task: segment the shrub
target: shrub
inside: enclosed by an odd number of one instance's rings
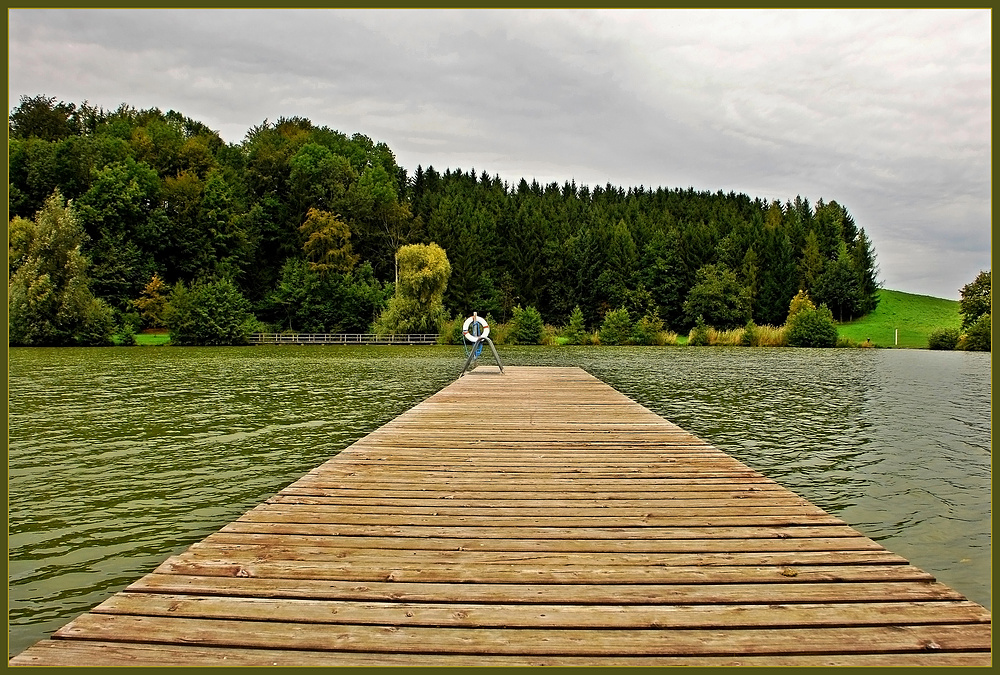
[[[189,290],[179,281],[173,289],[164,317],[165,323],[171,334],[171,343],[179,345],[234,345],[247,344],[249,335],[258,328],[258,323],[251,313],[249,303],[230,280],[224,279],[219,281],[195,283]]]
[[[759,346],[759,339],[757,333],[757,326],[751,318],[747,323],[743,330],[740,342],[741,345],[749,347],[754,346]]]
[[[641,345],[660,345],[664,344],[663,330],[664,326],[663,321],[657,316],[647,316],[641,318],[635,325],[633,329],[633,338],[635,343]]]
[[[969,327],[966,333],[959,344],[959,348],[970,351],[991,351],[991,313],[986,313],[980,315]]]
[[[800,347],[836,347],[838,337],[837,330],[830,310],[824,304],[818,308],[805,307],[793,314],[786,325],[788,342],[791,346]]]
[[[587,336],[584,317],[581,309],[578,304],[574,309],[569,318],[569,322],[562,335],[567,338],[569,344],[575,345],[584,344],[587,339]]]
[[[952,328],[945,328],[932,331],[928,336],[928,348],[934,350],[955,350],[961,336],[958,329]]]
[[[710,344],[709,335],[709,328],[705,323],[703,317],[699,315],[696,321],[696,326],[690,330],[687,344],[691,346],[707,346]]]
[[[447,345],[456,345],[461,344],[464,340],[463,331],[462,327],[466,317],[459,316],[442,324],[438,342]]]
[[[135,335],[143,321],[139,314],[134,312],[116,312],[118,317],[113,338],[114,343],[119,346],[134,346],[138,344]]]
[[[800,290],[790,301],[788,314],[786,318],[786,324],[796,315],[800,312],[811,309],[815,309],[815,306],[806,291]]]
[[[510,339],[516,344],[528,345],[533,344],[541,344],[544,336],[544,326],[542,318],[537,309],[532,306],[523,309],[518,305],[513,310]]]
[[[600,343],[606,345],[619,345],[626,344],[631,341],[632,333],[632,323],[627,309],[623,307],[619,309],[608,311],[600,328]]]

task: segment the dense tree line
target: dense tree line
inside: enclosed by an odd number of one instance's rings
[[[348,135],[297,117],[261,122],[239,144],[228,144],[203,124],[174,111],[136,110],[124,104],[112,111],[25,95],[9,117],[9,210],[11,218],[34,219],[55,193],[67,201],[81,230],[79,250],[88,261],[89,289],[119,320],[140,313],[145,326],[156,320],[139,310],[145,289],[155,277],[165,289],[193,289],[226,281],[226,293],[238,292],[255,318],[272,328],[305,331],[366,331],[385,310],[398,280],[397,253],[404,245],[436,243],[445,251],[451,274],[443,297],[444,314],[461,317],[474,311],[507,322],[518,308],[533,308],[546,323],[565,325],[572,320],[594,331],[611,311],[626,309],[630,316],[657,322],[674,331],[688,331],[699,319],[718,328],[784,323],[791,300],[800,289],[842,321],[860,317],[877,304],[877,269],[873,244],[846,209],[835,201],[811,203],[804,198],[769,203],[743,194],[660,188],[541,184],[522,179],[515,186],[476,170],[417,168],[412,175],[398,165],[390,148],[361,134]],[[11,274],[16,273],[24,254],[11,239]]]

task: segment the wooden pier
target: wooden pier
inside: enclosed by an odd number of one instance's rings
[[[430,666],[567,665],[576,666],[770,665],[987,666],[991,664],[991,613],[817,507],[577,368],[480,367],[335,456],[268,500],[9,661],[11,665],[417,665]]]

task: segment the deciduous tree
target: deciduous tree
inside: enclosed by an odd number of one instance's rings
[[[740,284],[734,272],[724,265],[709,264],[699,269],[696,275],[696,282],[689,292],[684,304],[685,317],[689,325],[693,325],[699,316],[709,325],[721,330],[727,330],[743,326],[751,316],[749,295],[745,287]]]
[[[970,326],[983,314],[991,313],[991,271],[981,271],[973,281],[966,285],[960,290],[961,295],[959,309],[962,319],[962,329],[966,330]]]
[[[33,221],[19,220],[10,227],[15,234],[10,243],[9,259],[14,266],[8,287],[9,341],[10,345],[44,346],[85,345],[110,345],[114,327],[111,309],[91,292],[88,271],[89,262],[81,251],[86,236],[78,223],[72,208],[57,190],[46,202]]]

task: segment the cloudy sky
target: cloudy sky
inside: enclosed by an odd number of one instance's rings
[[[234,144],[254,125],[296,115],[348,134],[361,133],[388,145],[411,174],[418,165],[489,172],[515,184],[521,177],[545,182],[733,191],[784,203],[798,196],[842,203],[873,239],[885,288],[957,299],[961,287],[990,266],[991,10],[478,10],[10,9],[9,14],[9,110],[16,108],[22,95],[43,95],[113,109],[123,102],[137,108],[172,109],[206,124]]]

